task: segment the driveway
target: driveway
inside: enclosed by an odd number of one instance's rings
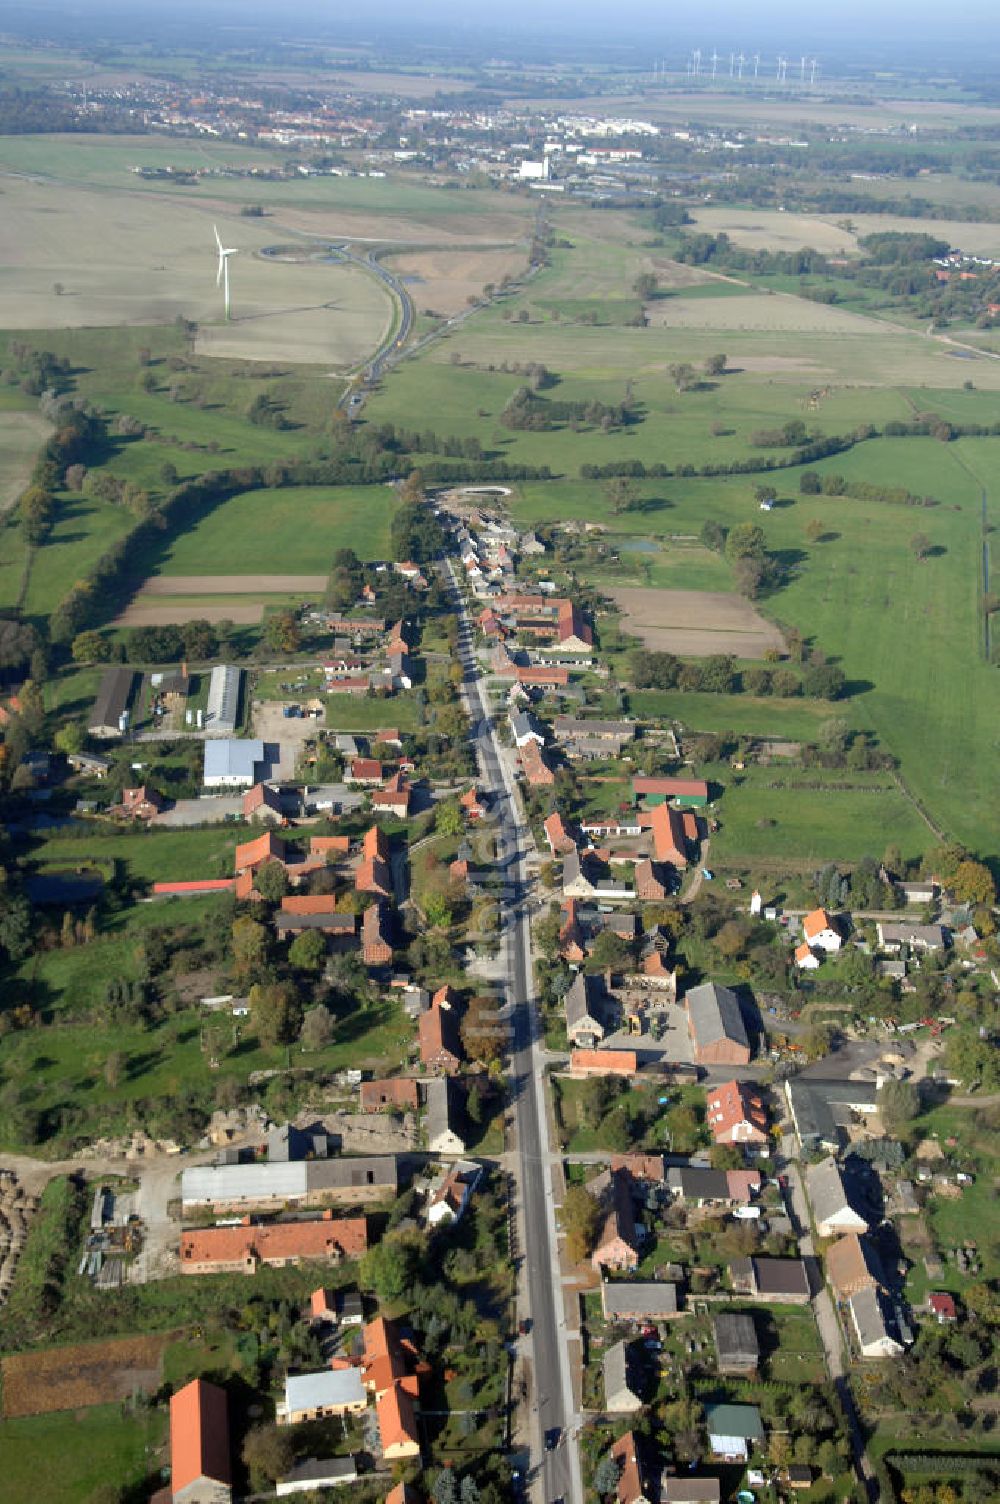
[[[172,807],[153,817],[149,824],[154,826],[173,827],[185,827],[220,821],[229,816],[242,817],[242,796],[208,796],[203,798],[177,800]]]

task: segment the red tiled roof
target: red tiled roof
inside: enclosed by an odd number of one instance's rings
[[[286,858],[286,848],[284,840],[271,831],[267,831],[251,841],[237,845],[234,859],[237,873],[257,867],[266,860],[273,859],[284,862]]]
[[[204,1478],[229,1486],[232,1480],[230,1463],[227,1396],[223,1389],[200,1378],[194,1380],[172,1395],[170,1402],[171,1488],[175,1497],[185,1489]]]
[[[260,1262],[278,1259],[327,1257],[335,1253],[355,1258],[368,1250],[367,1220],[363,1217],[350,1218],[325,1218],[311,1221],[279,1222],[262,1225],[219,1226],[182,1232],[180,1243],[180,1258],[182,1270],[186,1264],[214,1263],[230,1263],[255,1257]]]

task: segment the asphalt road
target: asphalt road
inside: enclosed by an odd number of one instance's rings
[[[543,1063],[538,1015],[534,1002],[529,919],[529,896],[524,863],[525,831],[518,818],[518,806],[483,695],[470,622],[449,561],[448,570],[460,617],[458,655],[466,678],[463,686],[483,787],[490,793],[498,819],[498,865],[506,878],[501,906],[506,964],[505,986],[512,1024],[510,1078],[515,1107],[518,1148],[518,1180],[525,1232],[524,1260],[531,1332],[533,1418],[538,1428],[531,1447],[535,1495],[546,1503],[582,1504],[583,1497],[570,1366],[565,1328],[544,1095]]]

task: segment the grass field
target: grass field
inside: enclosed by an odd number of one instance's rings
[[[774,767],[749,769],[746,773],[720,775],[727,788],[719,808],[720,830],[712,838],[711,861],[722,863],[752,857],[855,861],[868,854],[879,858],[888,843],[897,843],[907,859],[917,856],[935,842],[932,834],[912,806],[884,775],[785,771]],[[847,784],[850,788],[829,787]]]
[[[142,1410],[124,1416],[118,1404],[99,1408],[8,1420],[0,1428],[0,1468],[5,1496],[12,1502],[32,1500],[39,1504],[88,1504],[102,1484],[111,1482],[143,1493],[152,1472],[158,1482],[159,1459],[148,1454],[163,1443],[166,1431],[165,1413]]]
[[[14,504],[27,483],[38,451],[50,430],[50,425],[36,412],[0,408],[0,515],[8,511]]]
[[[265,572],[279,568],[287,574],[316,574],[317,565],[327,565],[338,548],[352,548],[362,559],[383,559],[389,555],[389,527],[397,498],[393,487],[386,486],[326,488],[322,487],[255,491],[236,496],[216,507],[189,531],[172,540],[153,572],[164,577]]]

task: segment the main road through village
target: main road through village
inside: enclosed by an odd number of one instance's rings
[[[483,786],[491,797],[498,820],[497,860],[504,877],[501,924],[505,958],[505,990],[512,1028],[510,1078],[516,1116],[518,1197],[520,1203],[524,1266],[520,1289],[526,1293],[530,1332],[526,1346],[533,1360],[528,1398],[531,1407],[533,1495],[544,1503],[583,1504],[574,1397],[564,1317],[565,1309],[558,1250],[545,1099],[541,1039],[534,994],[530,933],[530,892],[525,870],[525,829],[520,820],[511,776],[503,760],[483,691],[468,613],[449,559],[446,567],[459,619],[458,657],[464,672],[463,694]]]

